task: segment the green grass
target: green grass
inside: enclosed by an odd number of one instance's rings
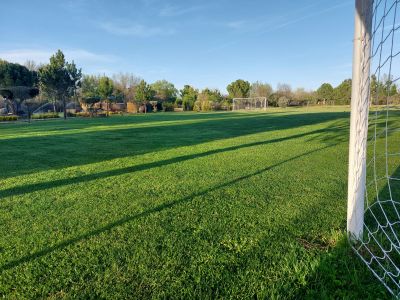
[[[168,298],[191,299],[221,298],[320,299],[384,299],[390,297],[349,248],[345,235],[348,138],[349,113],[344,109],[276,110],[266,113],[165,113],[97,119],[79,119],[46,121],[29,124],[0,124],[0,297],[15,299],[32,298]]]

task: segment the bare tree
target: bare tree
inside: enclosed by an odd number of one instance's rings
[[[314,93],[311,91],[307,91],[303,88],[297,88],[293,93],[293,100],[297,101],[299,105],[303,105],[311,103],[313,103],[315,96],[314,98]]]
[[[269,98],[273,91],[273,90],[270,84],[266,83],[261,83],[263,82],[255,81],[251,86],[250,93],[250,97],[266,97],[267,99]]]
[[[113,75],[112,78],[114,82],[115,88],[119,91],[124,95],[125,101],[132,101],[135,97],[135,91],[141,80],[141,78],[131,73],[123,73],[121,72]]]
[[[282,83],[278,83],[277,88],[277,89],[276,93],[281,97],[283,96],[289,99],[291,99],[293,97],[292,93],[292,89],[290,85],[288,84]]]
[[[41,64],[37,64],[35,61],[31,60],[27,60],[24,64],[24,65],[28,70],[32,71],[37,72],[42,65]]]

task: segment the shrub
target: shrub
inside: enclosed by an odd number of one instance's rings
[[[221,105],[221,110],[232,110],[232,104],[227,100],[226,100],[222,102]]]
[[[106,112],[102,111],[98,111],[100,112],[95,113],[97,112],[90,113],[92,112],[79,112],[74,115],[77,117],[82,117],[86,118],[91,117],[107,117],[107,116]],[[110,113],[111,115],[111,112]]]
[[[90,117],[91,116],[89,112],[79,112],[75,114],[77,115],[75,116],[80,117]]]
[[[0,122],[12,121],[16,121],[18,120],[18,116],[12,115],[9,115],[5,116],[0,116]]]
[[[163,109],[164,113],[166,111],[174,111],[175,106],[174,105],[173,103],[165,102],[163,104]]]
[[[219,102],[215,102],[213,103],[212,104],[212,110],[217,111],[222,109],[221,104]]]
[[[45,119],[58,118],[60,117],[58,113],[51,112],[49,113],[34,114],[30,117],[33,119]]]
[[[193,110],[199,112],[201,111],[201,102],[198,100],[194,102]]]
[[[278,101],[278,106],[282,108],[286,108],[287,107],[289,103],[289,99],[287,97],[283,96],[279,98]]]
[[[201,101],[201,111],[205,112],[207,111],[211,111],[212,109],[213,102],[206,100],[205,101]]]
[[[198,112],[202,111],[203,112],[211,111],[213,109],[214,103],[210,101],[206,100],[196,100],[194,104],[193,110]]]
[[[109,115],[122,115],[125,113],[122,111],[111,111],[110,110]]]
[[[139,114],[140,113],[144,113],[148,111],[146,111],[146,106],[144,105],[140,105],[138,109]]]
[[[67,117],[76,117],[77,114],[76,113],[68,112],[67,113]]]

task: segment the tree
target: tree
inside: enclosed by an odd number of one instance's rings
[[[34,72],[37,74],[38,71],[41,66],[36,63],[35,61],[31,60],[27,60],[24,64],[24,65],[29,71]]]
[[[203,91],[208,94],[208,100],[214,103],[218,102],[218,103],[224,100],[222,95],[220,91],[217,89],[209,89],[207,88]]]
[[[292,96],[293,100],[297,101],[299,105],[309,104],[310,102],[314,102],[314,97],[313,92],[306,91],[304,88],[298,88],[293,92]]]
[[[101,99],[100,97],[96,96],[93,96],[89,97],[83,97],[81,98],[81,102],[86,106],[88,111],[89,111],[91,117],[92,115],[93,117],[93,108],[94,104],[100,101]]]
[[[287,107],[289,103],[289,99],[285,96],[281,96],[278,100],[278,106],[282,108],[286,108]]]
[[[151,86],[152,90],[154,90],[155,94],[155,98],[160,101],[165,101],[172,102],[176,100],[178,93],[178,91],[173,84],[165,80],[161,80],[154,82]]]
[[[372,103],[381,105],[386,103],[388,101],[394,101],[398,93],[397,89],[397,85],[393,81],[387,74],[383,74],[381,78],[380,77],[378,81],[377,75],[373,74],[370,81]]]
[[[113,81],[108,77],[106,76],[104,76],[99,79],[98,87],[98,91],[101,98],[101,99],[106,101],[106,110],[107,112],[106,114],[108,117],[109,113],[109,104],[114,98],[111,97],[113,93],[114,89]]]
[[[288,105],[293,98],[294,97],[293,94],[291,86],[288,84],[282,83],[278,83],[275,93],[271,94],[270,99],[270,101],[273,105],[278,106],[279,106],[279,99],[282,97],[287,100]]]
[[[206,88],[199,94],[198,95],[197,100],[194,104],[194,110],[199,111],[209,111],[216,108],[216,106],[219,106],[220,104],[224,99],[219,90],[215,89],[213,90]]]
[[[273,91],[272,87],[268,83],[264,83],[257,81],[251,85],[250,92],[250,97],[264,97],[268,99],[272,93]]]
[[[326,101],[333,100],[334,98],[334,91],[332,85],[328,83],[324,83],[318,88],[317,93],[318,99],[323,101],[324,105],[326,102]]]
[[[279,97],[280,97],[284,96],[290,100],[293,96],[292,91],[292,89],[290,85],[285,83],[278,83],[276,92]]]
[[[64,55],[59,49],[57,53],[50,58],[50,63],[40,68],[39,71],[40,85],[44,92],[55,100],[61,100],[62,102],[64,114],[64,120],[67,116],[66,109],[66,100],[74,94],[79,86],[80,82],[82,76],[81,69],[77,69],[74,62],[70,63],[66,62]]]
[[[393,96],[397,94],[397,87],[395,83],[393,81],[393,76],[390,76],[386,74],[384,74],[382,78],[382,82],[384,86],[384,92],[385,96]]]
[[[185,85],[183,89],[179,91],[181,92],[180,93],[182,101],[182,106],[184,110],[193,110],[194,104],[196,102],[198,94],[198,91],[193,88],[193,87],[189,85]]]
[[[136,87],[140,84],[141,79],[133,74],[129,73],[119,73],[114,75],[113,74],[113,79],[116,97],[116,98],[123,99],[125,103],[126,102],[129,101],[133,101],[135,97],[135,91]]]
[[[398,93],[398,89],[396,85],[397,84],[392,83],[389,90],[389,96],[394,96]]]
[[[227,86],[227,90],[231,98],[245,98],[249,97],[250,89],[250,83],[241,79],[240,79],[233,82]]]
[[[6,99],[11,102],[11,106],[13,111],[13,114],[17,114],[20,110],[21,104],[26,100],[31,99],[35,97],[39,94],[39,89],[30,87],[22,86],[15,86],[11,87],[0,89],[0,95],[4,97]],[[29,115],[30,118],[30,111],[28,111]]]
[[[37,86],[38,83],[37,72],[31,71],[26,67],[19,64],[11,63],[0,59],[0,87],[22,86],[31,87]]]
[[[81,87],[81,94],[82,98],[89,98],[96,97],[100,98],[100,94],[98,90],[99,84],[99,76],[91,75],[84,75],[82,80]]]
[[[371,74],[370,85],[370,89],[372,99],[376,94],[378,90],[378,83],[377,78],[375,74],[373,74],[372,76]]]
[[[78,101],[78,95],[77,91],[81,88],[82,80],[82,73],[81,69],[78,69],[75,64],[73,60],[72,63],[66,63],[66,69],[69,76],[69,85],[67,89],[67,97],[70,98],[72,97],[74,99],[74,103]],[[66,117],[65,102],[64,100],[64,118]]]
[[[350,79],[346,79],[336,87],[334,89],[334,94],[333,96],[337,104],[350,104],[351,100],[352,80]]]
[[[137,87],[136,89],[135,98],[136,101],[141,104],[144,105],[145,109],[145,114],[147,111],[147,103],[153,98],[155,93],[154,90],[152,90],[151,86],[148,84],[143,80],[141,80],[141,81]]]
[[[209,94],[205,91],[203,90],[198,96],[196,101],[194,104],[194,110],[197,111],[210,111],[211,109],[211,104],[209,100]]]

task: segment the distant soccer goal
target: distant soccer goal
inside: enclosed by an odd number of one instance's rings
[[[266,110],[268,104],[267,99],[266,97],[253,97],[251,98],[234,98],[233,101],[232,111],[243,110]]]
[[[347,228],[349,239],[354,250],[375,276],[396,298],[400,298],[400,104],[400,96],[398,84],[400,80],[400,7],[398,7],[400,0],[356,0],[355,28],[353,58],[353,72],[350,129],[349,162],[348,195]]]

